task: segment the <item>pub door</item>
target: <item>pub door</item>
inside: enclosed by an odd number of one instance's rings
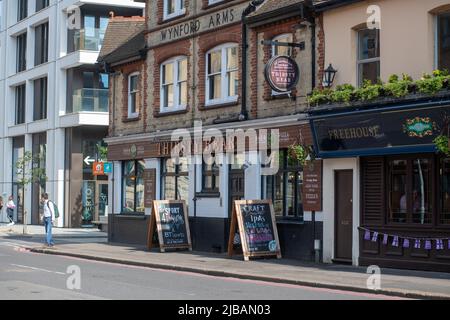
[[[231,224],[231,217],[235,199],[236,200],[241,200],[245,199],[245,174],[243,169],[236,169],[230,168],[229,173],[229,221]],[[238,232],[236,233],[234,239],[234,244],[240,246],[240,241]],[[229,226],[229,222],[225,233],[226,237],[225,242],[226,244],[228,242],[228,238],[230,225]],[[240,249],[239,247],[235,249]]]
[[[335,172],[335,249],[334,262],[343,263],[352,263],[352,241],[353,237],[352,233],[353,225],[353,198],[352,200],[353,192],[353,170],[340,170]]]

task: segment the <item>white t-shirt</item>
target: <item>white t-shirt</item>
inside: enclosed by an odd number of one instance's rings
[[[49,200],[45,200],[44,203],[44,217],[52,217],[52,221],[54,218],[54,207],[52,202],[49,202]]]

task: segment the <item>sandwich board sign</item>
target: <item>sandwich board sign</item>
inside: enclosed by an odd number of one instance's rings
[[[151,250],[153,246],[153,238],[155,231],[157,232],[159,244],[161,252],[165,252],[166,249],[188,249],[192,251],[188,214],[185,201],[165,200],[154,200],[152,214],[149,221],[149,226],[147,240],[148,249]]]
[[[250,257],[254,257],[275,256],[281,260],[281,253],[272,200],[238,200],[234,202],[230,231],[230,236],[228,246],[228,255],[231,257],[234,253],[233,242],[234,244],[234,236],[236,232],[236,228],[238,228],[241,241],[244,260],[249,261]]]

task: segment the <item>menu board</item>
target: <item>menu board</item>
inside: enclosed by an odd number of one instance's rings
[[[322,182],[322,170],[323,166],[322,164],[322,160],[316,160],[312,161],[307,161],[304,167],[303,174],[302,195],[303,211],[322,211],[322,189],[323,191]]]
[[[270,200],[258,200],[254,201],[240,200],[234,202],[228,249],[229,256],[233,256],[233,245],[234,235],[236,231],[236,227],[238,227],[241,240],[244,258],[247,262],[250,257],[263,256],[276,256],[281,259],[281,254],[278,235],[272,201]]]
[[[192,251],[192,247],[190,234],[188,214],[185,201],[174,201],[170,200],[160,201],[155,200],[153,203],[153,210],[151,215],[147,242],[149,250],[153,247],[152,239],[155,231],[157,231],[160,248],[163,253],[165,249],[170,248],[184,248]]]

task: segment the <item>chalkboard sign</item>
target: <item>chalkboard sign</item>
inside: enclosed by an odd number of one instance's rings
[[[236,227],[238,227],[242,245],[242,250],[244,255],[244,259],[248,261],[250,257],[263,256],[275,256],[280,260],[281,254],[272,201],[270,200],[260,200],[254,201],[240,200],[234,202],[234,206],[233,210],[228,248],[228,253],[231,258],[234,252],[233,244]]]
[[[153,209],[149,224],[149,228],[147,241],[149,250],[153,248],[153,236],[156,230],[157,232],[161,251],[165,253],[165,249],[171,248],[176,249],[188,249],[192,251],[192,247],[190,234],[188,214],[185,201],[174,201],[170,200],[160,201],[155,200],[153,203]]]

